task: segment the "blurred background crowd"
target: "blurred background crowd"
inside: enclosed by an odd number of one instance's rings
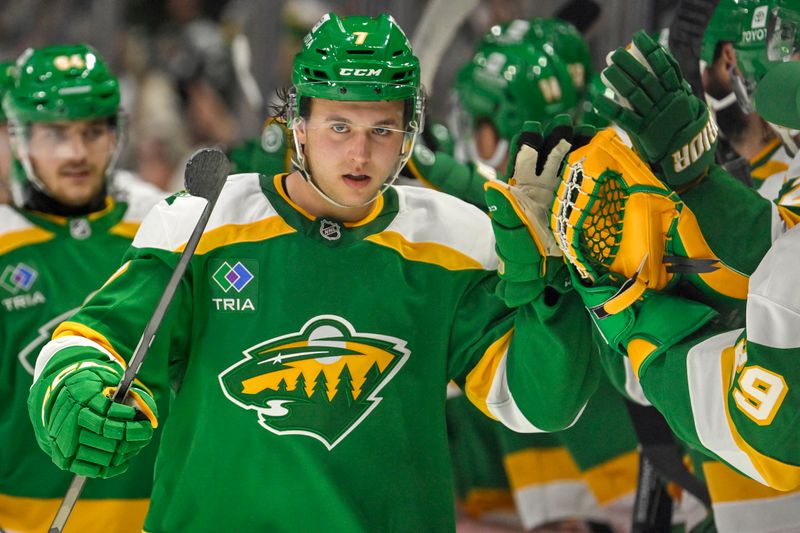
[[[123,0],[111,2],[100,0],[3,0],[0,12],[0,60],[15,59],[25,48],[65,43],[87,43],[99,50],[121,82],[123,107],[128,117],[128,139],[120,164],[166,191],[180,189],[185,158],[198,146],[217,145],[226,148],[259,135],[277,90],[289,84],[291,60],[308,30],[321,15],[332,10],[342,15],[391,13],[414,41],[415,31],[430,0]],[[660,28],[671,18],[673,3],[663,0],[608,0],[603,2],[555,0],[480,0],[456,33],[435,74],[429,96],[434,119],[444,121],[450,88],[457,69],[469,60],[477,42],[493,24],[510,19],[564,15],[582,30],[590,45],[595,67],[603,65],[606,52],[624,44],[636,30]]]

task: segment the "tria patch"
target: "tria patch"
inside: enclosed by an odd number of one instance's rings
[[[246,259],[233,260],[215,259],[210,262],[209,267],[210,276],[211,302],[212,308],[217,311],[228,312],[256,312],[259,293],[257,280],[258,272],[258,261]]]
[[[0,286],[10,293],[15,294],[21,291],[27,291],[31,288],[38,276],[37,270],[24,263],[20,263],[16,265],[7,265],[0,276]]]
[[[255,278],[252,274],[241,262],[237,262],[232,267],[228,262],[224,262],[211,277],[217,284],[226,293],[232,289],[239,293]]]
[[[226,397],[242,409],[255,411],[259,425],[277,435],[302,435],[318,440],[330,451],[365,420],[378,406],[383,398],[377,395],[397,374],[410,356],[404,340],[385,335],[359,332],[345,319],[332,315],[322,315],[311,319],[297,332],[272,338],[249,348],[243,352],[245,357],[219,374],[219,382]]]
[[[320,219],[320,234],[326,239],[330,241],[338,240],[341,236],[341,229],[340,225],[336,222],[331,221],[324,219]]]

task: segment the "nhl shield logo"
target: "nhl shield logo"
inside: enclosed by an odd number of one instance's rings
[[[408,359],[410,353],[404,340],[384,335],[357,332],[349,322],[338,316],[322,315],[309,320],[298,332],[267,340],[244,351],[245,358],[223,371],[219,376],[220,385],[226,397],[240,408],[256,411],[258,424],[276,435],[303,435],[318,440],[331,450],[358,426],[383,401],[378,393],[392,380]]]
[[[330,241],[338,240],[341,236],[341,229],[339,224],[335,222],[326,220],[327,219],[320,219],[320,234],[326,239]]]

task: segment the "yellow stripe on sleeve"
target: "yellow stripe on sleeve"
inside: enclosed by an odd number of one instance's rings
[[[499,366],[508,349],[513,332],[513,328],[489,346],[489,347],[475,366],[467,376],[464,390],[467,398],[487,416],[496,420],[495,416],[489,411],[487,400]]]
[[[79,323],[70,321],[67,321],[60,324],[53,333],[52,338],[55,339],[66,336],[79,336],[90,340],[101,346],[113,355],[124,369],[127,365],[125,360],[113,347],[106,337],[100,333],[89,327]]]

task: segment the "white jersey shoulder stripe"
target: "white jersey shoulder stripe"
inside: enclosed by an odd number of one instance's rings
[[[108,357],[108,361],[124,370],[121,364],[113,354],[100,344],[92,340],[76,335],[66,335],[50,341],[43,346],[36,360],[34,372],[33,383],[37,380],[49,362],[60,350],[71,347],[86,347],[93,348],[103,353]]]
[[[30,229],[36,226],[10,206],[6,205],[0,205],[0,237],[7,234],[23,230]]]
[[[114,174],[113,186],[115,199],[116,198],[127,203],[127,209],[122,220],[125,222],[137,223],[142,221],[150,210],[160,201],[169,195],[131,172],[124,170],[117,170]]]
[[[712,337],[694,346],[686,356],[687,381],[691,405],[696,432],[703,446],[712,451],[745,474],[762,483],[767,483],[755,467],[746,452],[740,449],[736,443],[729,424],[725,403],[727,390],[723,390],[722,374],[723,370],[721,366],[723,350],[734,345],[742,330],[738,329]],[[734,369],[727,369],[731,374]]]
[[[145,219],[134,239],[133,246],[139,248],[153,248],[171,251],[179,250],[188,240],[207,202],[202,198],[185,195],[179,195],[170,203],[162,201],[155,206]],[[262,191],[258,173],[229,175],[206,228],[204,234],[227,225],[247,225],[278,215]]]
[[[750,278],[747,306],[747,341],[775,348],[793,348],[800,347],[800,287],[797,283],[795,270],[800,253],[800,226],[795,226],[774,243]]]
[[[495,241],[489,217],[477,208],[453,196],[423,187],[397,186],[399,207],[397,216],[384,231],[399,233],[408,241],[414,243],[434,243],[448,247],[474,260],[487,270],[496,270],[498,262],[495,251]]]

